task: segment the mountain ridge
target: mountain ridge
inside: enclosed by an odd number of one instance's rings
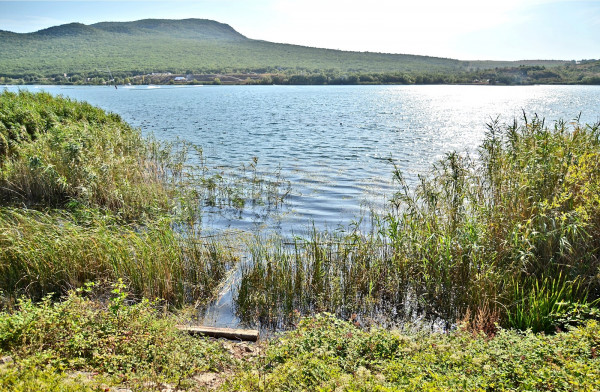
[[[151,18],[127,22],[112,22],[108,21],[95,23],[87,25],[79,22],[72,22],[42,29],[34,32],[24,33],[8,32],[16,35],[33,37],[38,36],[49,36],[58,37],[68,35],[108,33],[123,33],[127,34],[144,33],[174,34],[175,33],[196,33],[196,37],[200,32],[203,38],[212,38],[249,39],[227,24],[207,19],[194,18],[182,19],[155,19]],[[205,31],[198,31],[202,29]]]

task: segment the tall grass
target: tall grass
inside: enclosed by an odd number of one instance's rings
[[[42,93],[17,92],[12,93],[4,91],[0,97],[0,289],[12,296],[24,293],[37,299],[49,292],[65,292],[88,281],[113,281],[122,277],[135,295],[153,298],[159,297],[173,304],[201,303],[209,299],[236,258],[227,246],[213,239],[201,239],[198,223],[201,219],[202,205],[193,170],[186,164],[190,146],[184,143],[165,145],[144,137],[117,116],[90,105]]]
[[[389,210],[378,224],[378,236],[351,235],[342,240],[331,238],[324,242],[316,232],[307,243],[295,246],[293,250],[276,247],[276,252],[258,252],[242,278],[238,302],[242,308],[264,309],[263,303],[286,303],[285,312],[294,307],[345,313],[345,309],[354,309],[364,312],[369,306],[392,305],[390,316],[421,314],[452,323],[468,314],[472,321],[487,314],[508,327],[549,329],[536,324],[535,317],[521,323],[522,315],[541,312],[540,318],[545,320],[557,309],[552,306],[539,307],[541,297],[576,303],[600,297],[600,130],[599,124],[583,125],[575,121],[569,124],[560,121],[549,127],[539,118],[528,119],[524,116],[523,122],[502,125],[497,121],[491,123],[476,158],[451,152],[434,165],[430,175],[420,177],[417,186],[410,188],[397,168],[394,173],[399,189],[390,203]],[[260,287],[260,294],[251,291],[248,287]]]
[[[537,287],[544,286],[551,291],[562,290],[562,286],[578,280],[581,289],[569,299],[576,300],[588,294],[593,298],[600,296],[599,265],[600,225],[599,192],[600,180],[598,162],[600,151],[599,126],[559,121],[549,128],[540,118],[528,119],[525,115],[522,122],[503,126],[497,121],[490,124],[476,160],[450,153],[435,166],[431,176],[422,179],[413,192],[409,191],[397,170],[397,177],[402,188],[395,198],[395,209],[388,216],[389,227],[388,234],[397,254],[413,267],[406,284],[417,290],[417,294],[431,310],[450,319],[458,317],[468,309],[502,308],[507,325],[517,326],[507,322],[520,305],[514,293],[535,291]],[[562,284],[549,284],[560,280]]]
[[[139,220],[148,215],[169,211],[174,193],[167,181],[177,178],[181,165],[155,142],[143,138],[139,130],[133,129],[116,115],[107,113],[86,103],[82,103],[63,98],[55,98],[46,93],[33,93],[22,91],[15,93],[5,91],[0,96],[0,200],[3,204],[62,207],[74,200],[88,207],[100,208],[118,215],[126,221]]]
[[[84,103],[44,93],[4,92],[0,96],[0,262],[0,289],[12,295],[23,293],[38,298],[50,292],[64,292],[72,287],[79,287],[87,281],[125,279],[133,292],[139,296],[163,298],[173,304],[202,303],[210,297],[236,259],[234,253],[225,241],[217,237],[202,238],[200,225],[205,207],[239,211],[246,207],[264,207],[265,213],[280,207],[289,190],[289,184],[276,173],[272,176],[259,172],[257,158],[237,172],[217,171],[208,167],[200,148],[184,141],[167,144],[143,137],[140,131],[131,127],[116,115]]]
[[[568,307],[581,302],[584,303],[587,301],[587,295],[582,295],[580,285],[575,282],[564,280],[560,275],[552,279],[546,277],[542,281],[535,279],[528,279],[523,282],[514,282],[514,297],[515,301],[511,310],[508,314],[508,325],[515,328],[522,329],[530,329],[534,332],[551,332],[557,327],[555,318],[558,315],[564,314]]]
[[[307,314],[325,311],[335,311],[339,316],[348,317],[353,313],[375,316],[384,310],[386,304],[398,302],[396,296],[405,294],[397,290],[394,281],[382,281],[380,276],[390,276],[388,260],[385,253],[387,249],[381,237],[375,233],[368,237],[360,237],[356,232],[346,233],[324,233],[314,230],[308,239],[297,238],[289,243],[278,237],[255,237],[250,244],[251,262],[246,264],[242,268],[236,302],[238,313],[244,321],[259,321],[264,325],[285,327],[294,322],[299,314]]]
[[[128,285],[131,291],[139,297],[164,299],[173,304],[203,302],[212,296],[213,292],[225,276],[227,270],[236,260],[234,254],[223,243],[194,237],[194,233],[175,231],[168,220],[155,222],[142,229],[109,221],[100,215],[83,223],[72,220],[72,215],[61,212],[43,212],[6,208],[0,208],[0,286],[7,293],[28,295],[35,298],[51,292],[64,292],[69,288],[82,286],[89,281],[101,281],[110,282],[122,278]]]

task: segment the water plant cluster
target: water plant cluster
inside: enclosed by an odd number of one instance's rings
[[[476,158],[450,153],[435,165],[429,175],[421,176],[417,185],[409,189],[399,169],[394,170],[398,191],[392,199],[387,213],[375,220],[374,230],[368,235],[355,230],[331,233],[317,233],[288,245],[276,240],[267,245],[254,247],[254,262],[245,268],[240,282],[237,302],[241,316],[269,322],[286,318],[293,322],[295,311],[306,312],[330,311],[342,317],[383,315],[391,319],[413,320],[420,317],[443,321],[449,327],[465,317],[477,328],[493,331],[496,325],[550,332],[564,326],[564,313],[588,313],[597,306],[600,293],[600,262],[598,253],[600,234],[599,185],[600,126],[561,122],[547,126],[542,119],[524,117],[523,121],[507,125],[493,121]]]
[[[0,96],[1,113],[0,122],[0,199],[3,205],[42,206],[58,208],[83,206],[109,212],[126,222],[139,221],[169,210],[174,193],[167,183],[180,177],[180,162],[175,161],[155,142],[146,142],[139,132],[122,121],[118,115],[107,113],[86,103],[80,103],[65,99],[57,99],[46,93],[35,94],[22,91],[17,93],[5,91]]]

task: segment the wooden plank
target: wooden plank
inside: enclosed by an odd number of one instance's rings
[[[193,335],[197,334],[217,338],[224,338],[232,340],[239,340],[256,342],[259,337],[259,330],[239,329],[210,327],[198,326],[186,326],[178,325],[177,328],[182,331],[187,332]]]

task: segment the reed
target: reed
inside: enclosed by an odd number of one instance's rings
[[[504,126],[495,121],[488,125],[488,132],[476,159],[451,153],[435,166],[431,176],[422,179],[413,191],[408,190],[397,171],[401,191],[396,195],[394,211],[388,214],[390,240],[396,250],[413,268],[406,283],[415,289],[430,313],[443,315],[445,319],[457,319],[469,309],[489,309],[502,311],[504,325],[518,326],[508,321],[524,309],[516,305],[515,293],[540,293],[539,287],[544,287],[544,296],[558,297],[576,282],[580,290],[570,291],[571,295],[563,299],[570,301],[598,298],[600,285],[596,275],[600,266],[598,250],[600,223],[598,161],[600,150],[598,124],[588,125],[558,121],[549,128],[543,120],[536,117],[529,119],[524,115],[522,124],[515,122]],[[525,322],[520,328],[537,327]],[[536,311],[553,312],[550,307]],[[524,306],[536,306],[534,301]]]
[[[385,238],[375,231],[366,236],[361,234],[355,229],[348,232],[320,232],[314,229],[307,238],[296,238],[287,241],[277,236],[265,237],[254,237],[249,245],[251,261],[242,266],[236,300],[238,313],[245,322],[258,321],[264,325],[285,328],[296,322],[299,315],[328,311],[346,319],[357,313],[363,317],[380,318],[381,314],[402,312],[396,306],[403,303],[407,294],[405,290],[398,290],[397,279],[402,270],[395,262]]]
[[[83,222],[74,220],[72,215],[61,211],[44,212],[7,208],[0,208],[0,286],[5,292],[12,295],[25,294],[34,298],[39,298],[47,293],[65,293],[69,288],[80,287],[87,282],[111,282],[123,278],[132,292],[140,298],[160,298],[176,305],[202,303],[210,298],[228,269],[235,263],[236,257],[223,240],[199,239],[191,233],[183,231],[182,227],[175,231],[168,220],[158,221],[142,229],[116,223],[100,215]]]
[[[483,314],[493,315],[504,326],[549,330],[548,324],[540,324],[538,320],[547,320],[558,310],[552,303],[580,304],[600,298],[599,270],[600,228],[600,126],[558,121],[550,128],[539,118],[528,119],[525,115],[522,122],[502,126],[497,120],[488,125],[488,132],[476,158],[451,152],[434,165],[429,175],[420,177],[417,186],[410,188],[397,168],[393,171],[398,188],[384,216],[377,221],[376,229],[370,236],[355,232],[341,238],[314,232],[308,240],[294,242],[293,247],[286,248],[278,244],[269,251],[259,245],[241,279],[238,304],[243,316],[255,309],[263,319],[266,312],[289,315],[292,308],[309,312],[326,310],[346,317],[353,312],[369,316],[374,309],[391,317],[423,315],[430,319],[444,320],[448,327],[469,313],[472,322]],[[485,320],[477,320],[477,324],[486,325]],[[524,316],[538,314],[539,319]]]
[[[196,179],[197,169],[188,163],[192,146],[184,142],[164,144],[143,136],[115,115],[87,104],[43,93],[13,92],[4,91],[0,96],[0,289],[14,298],[22,293],[37,299],[50,292],[61,293],[90,281],[113,281],[123,277],[132,292],[140,297],[161,298],[175,305],[203,303],[208,300],[236,258],[224,240],[201,238],[199,227],[203,207],[201,182]]]
[[[4,204],[17,205],[62,207],[74,201],[88,207],[103,209],[119,216],[126,221],[133,221],[169,211],[174,193],[168,182],[177,178],[179,165],[157,142],[142,137],[140,132],[122,121],[118,115],[107,113],[86,103],[82,103],[63,98],[55,98],[46,93],[33,93],[22,91],[15,93],[5,91],[0,96],[0,201]]]

